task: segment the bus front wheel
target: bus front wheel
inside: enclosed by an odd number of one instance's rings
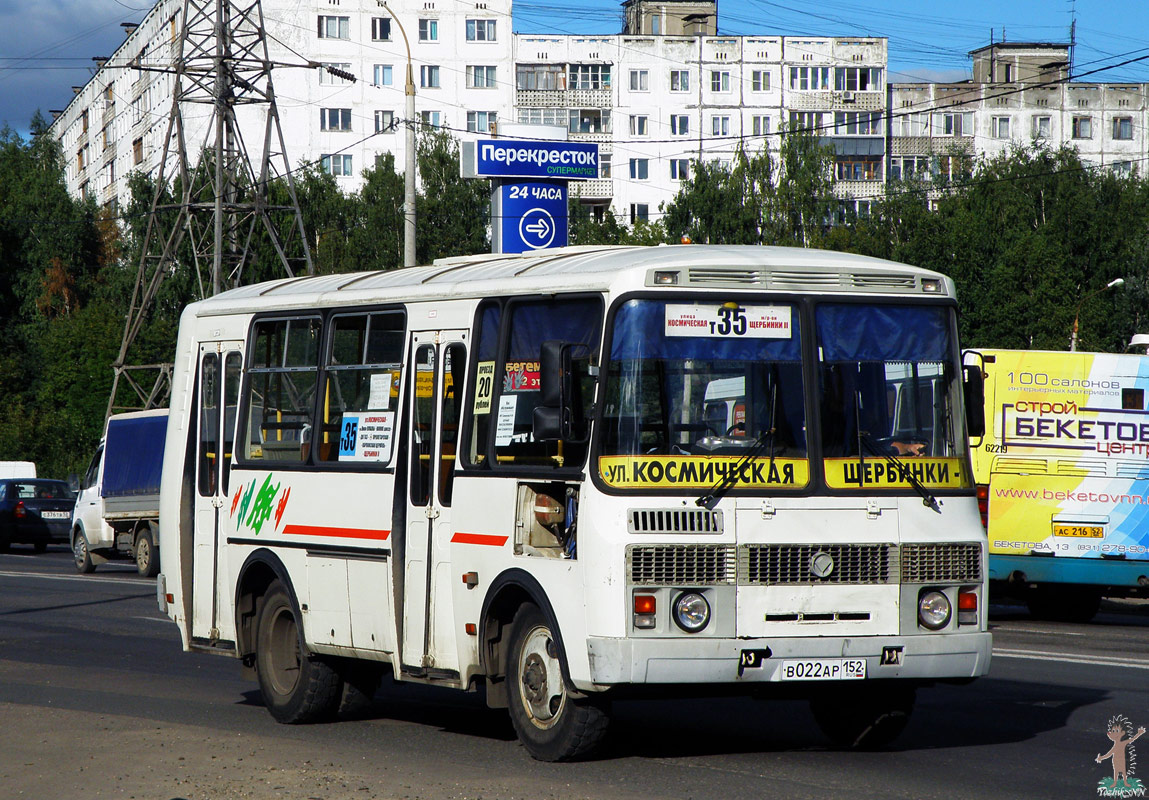
[[[292,601],[283,585],[276,580],[269,588],[262,601],[256,632],[256,665],[261,694],[270,713],[278,722],[290,724],[323,721],[334,717],[341,700],[342,682],[333,668],[324,661],[308,655],[303,649],[299,625]]]
[[[894,684],[886,686],[877,685],[853,687],[846,689],[828,687],[810,701],[811,710],[820,729],[838,747],[863,750],[884,748],[900,735],[908,723],[915,700],[915,687]]]
[[[564,679],[557,643],[548,621],[535,605],[523,605],[516,614],[511,626],[507,682],[510,717],[518,737],[532,757],[541,761],[568,761],[588,755],[600,744],[607,730],[609,718],[601,702],[588,698],[573,698]]]

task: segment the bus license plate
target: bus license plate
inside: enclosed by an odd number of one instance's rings
[[[803,660],[787,660],[782,662],[779,671],[782,681],[813,680],[839,680],[862,679],[866,678],[866,663],[864,659],[805,659]]]
[[[46,511],[41,512],[40,516],[44,519],[62,520],[71,518],[71,513],[64,511]]]
[[[1058,524],[1055,523],[1053,527],[1053,535],[1059,537],[1090,538],[1104,538],[1104,527],[1100,525],[1080,525]]]

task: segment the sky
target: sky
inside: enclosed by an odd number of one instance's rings
[[[776,2],[765,0],[718,0],[719,33],[743,35],[859,35],[888,37],[891,80],[959,80],[969,76],[968,52],[996,40],[1069,42],[1070,22],[1076,16],[1075,75],[1090,72],[1086,80],[1104,82],[1149,82],[1149,0],[908,0],[804,0]],[[110,55],[125,37],[120,23],[140,21],[151,6],[139,0],[0,0],[0,127],[8,126],[24,137],[37,108],[50,120],[50,109],[63,109],[73,96],[71,87],[87,83],[94,71],[93,57]],[[514,30],[521,33],[607,34],[621,31],[622,12],[619,0],[522,0],[513,4]],[[1120,62],[1139,58],[1143,60],[1117,67]]]

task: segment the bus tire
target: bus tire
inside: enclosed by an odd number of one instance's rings
[[[607,731],[609,718],[602,703],[593,698],[573,698],[563,676],[563,667],[550,624],[537,606],[526,604],[519,608],[511,625],[507,666],[507,690],[511,722],[519,739],[533,758],[549,762],[573,760],[587,756],[600,744]]]
[[[271,583],[260,605],[256,636],[256,672],[262,696],[270,714],[280,723],[295,724],[329,720],[334,717],[341,699],[342,682],[334,669],[326,662],[305,652],[297,614],[288,592],[279,581]]]
[[[82,574],[89,574],[95,571],[95,565],[90,556],[85,535],[82,531],[76,530],[73,534],[72,549],[74,560],[77,571]]]
[[[367,662],[355,660],[347,660],[339,667],[338,672],[342,681],[340,701],[337,713],[338,719],[362,719],[368,716],[374,704],[374,699],[382,680],[384,670],[382,666]]]
[[[838,747],[859,750],[872,750],[884,748],[896,739],[908,724],[915,700],[915,687],[902,685],[874,685],[847,689],[836,687],[823,687],[818,695],[810,700],[810,707],[816,722],[824,734]]]
[[[155,538],[150,524],[145,524],[139,529],[134,548],[134,553],[138,574],[145,577],[154,578],[160,573],[160,562],[158,550],[155,546]]]

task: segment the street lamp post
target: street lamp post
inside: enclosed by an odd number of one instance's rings
[[[415,88],[411,53],[408,38],[398,17],[383,0],[377,0],[378,4],[387,11],[398,27],[403,38],[407,53],[407,61],[405,95],[406,100],[405,179],[404,208],[404,252],[403,257],[404,267],[415,266],[416,236],[416,147],[415,124]]]
[[[1075,352],[1078,338],[1079,317],[1081,309],[1085,302],[1095,296],[1111,288],[1123,285],[1124,281],[1122,278],[1116,278],[1103,287],[1087,295],[1079,301],[1076,310],[1072,331],[1070,345],[1070,352]]]

